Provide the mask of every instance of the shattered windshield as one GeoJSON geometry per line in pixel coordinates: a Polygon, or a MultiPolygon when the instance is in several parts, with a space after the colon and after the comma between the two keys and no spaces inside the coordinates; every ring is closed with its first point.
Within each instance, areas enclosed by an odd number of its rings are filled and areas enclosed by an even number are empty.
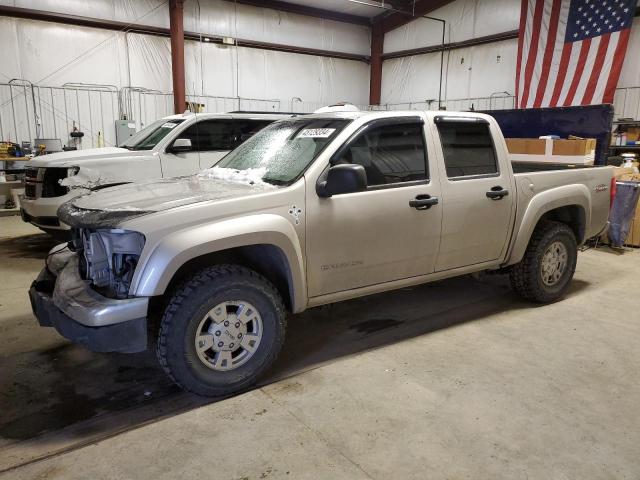
{"type": "Polygon", "coordinates": [[[130,150],[150,150],[158,143],[178,125],[184,121],[183,119],[162,120],[162,119],[149,125],[129,138],[123,144],[119,145],[130,150]]]}
{"type": "Polygon", "coordinates": [[[255,169],[267,169],[262,179],[267,182],[278,185],[287,184],[296,179],[306,168],[350,121],[343,119],[330,119],[308,118],[302,118],[278,121],[262,130],[222,159],[216,166],[240,170],[255,169]]]}

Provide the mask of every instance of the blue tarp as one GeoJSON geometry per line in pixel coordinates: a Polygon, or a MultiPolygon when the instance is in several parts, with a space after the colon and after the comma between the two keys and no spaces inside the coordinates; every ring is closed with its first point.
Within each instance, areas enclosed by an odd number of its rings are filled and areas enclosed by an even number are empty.
{"type": "Polygon", "coordinates": [[[586,138],[596,138],[595,165],[606,165],[614,114],[613,106],[609,104],[597,105],[552,108],[500,110],[484,111],[495,118],[506,138],[537,138],[543,135],[557,135],[562,138],[566,138],[570,135],[586,138]]]}
{"type": "Polygon", "coordinates": [[[618,181],[616,193],[609,217],[610,226],[609,224],[608,236],[612,246],[620,247],[624,245],[626,239],[629,233],[631,222],[634,216],[640,194],[640,182],[624,181],[618,181]]]}

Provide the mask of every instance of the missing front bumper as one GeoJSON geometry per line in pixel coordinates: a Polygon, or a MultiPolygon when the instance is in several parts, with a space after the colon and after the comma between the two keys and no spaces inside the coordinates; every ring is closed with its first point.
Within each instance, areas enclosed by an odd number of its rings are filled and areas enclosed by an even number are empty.
{"type": "Polygon", "coordinates": [[[57,279],[50,273],[45,268],[33,283],[29,291],[29,295],[33,312],[41,326],[48,327],[54,327],[61,335],[75,343],[79,343],[96,352],[109,352],[132,353],[144,351],[147,347],[147,324],[146,317],[136,318],[109,325],[99,326],[88,326],[78,322],[70,317],[54,304],[53,294],[57,279]]]}

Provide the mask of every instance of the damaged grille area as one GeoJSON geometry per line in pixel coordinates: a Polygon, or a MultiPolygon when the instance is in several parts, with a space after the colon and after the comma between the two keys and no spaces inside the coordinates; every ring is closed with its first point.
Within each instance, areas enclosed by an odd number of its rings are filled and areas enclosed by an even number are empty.
{"type": "Polygon", "coordinates": [[[25,169],[25,197],[32,199],[43,197],[44,198],[51,198],[66,195],[69,191],[67,187],[60,185],[60,181],[68,177],[68,168],[40,168],[30,167],[25,169]]]}
{"type": "Polygon", "coordinates": [[[44,171],[42,186],[42,197],[47,198],[63,196],[67,194],[69,190],[67,187],[60,185],[60,181],[68,177],[68,168],[46,168],[44,171]]]}
{"type": "Polygon", "coordinates": [[[85,229],[72,229],[72,244],[80,260],[79,264],[80,274],[82,278],[89,281],[92,288],[105,297],[117,299],[127,298],[134,272],[145,242],[144,236],[137,232],[114,229],[103,229],[99,230],[85,229]]]}

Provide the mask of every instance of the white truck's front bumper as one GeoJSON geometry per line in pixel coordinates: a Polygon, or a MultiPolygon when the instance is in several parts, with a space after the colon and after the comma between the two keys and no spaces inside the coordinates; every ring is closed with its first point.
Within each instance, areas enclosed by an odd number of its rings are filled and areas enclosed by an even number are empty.
{"type": "Polygon", "coordinates": [[[69,230],[69,226],[59,221],[57,214],[58,208],[64,203],[87,192],[85,190],[75,189],[63,196],[46,198],[44,197],[34,199],[21,197],[21,214],[24,221],[46,230],[60,230],[62,231],[69,230]]]}

